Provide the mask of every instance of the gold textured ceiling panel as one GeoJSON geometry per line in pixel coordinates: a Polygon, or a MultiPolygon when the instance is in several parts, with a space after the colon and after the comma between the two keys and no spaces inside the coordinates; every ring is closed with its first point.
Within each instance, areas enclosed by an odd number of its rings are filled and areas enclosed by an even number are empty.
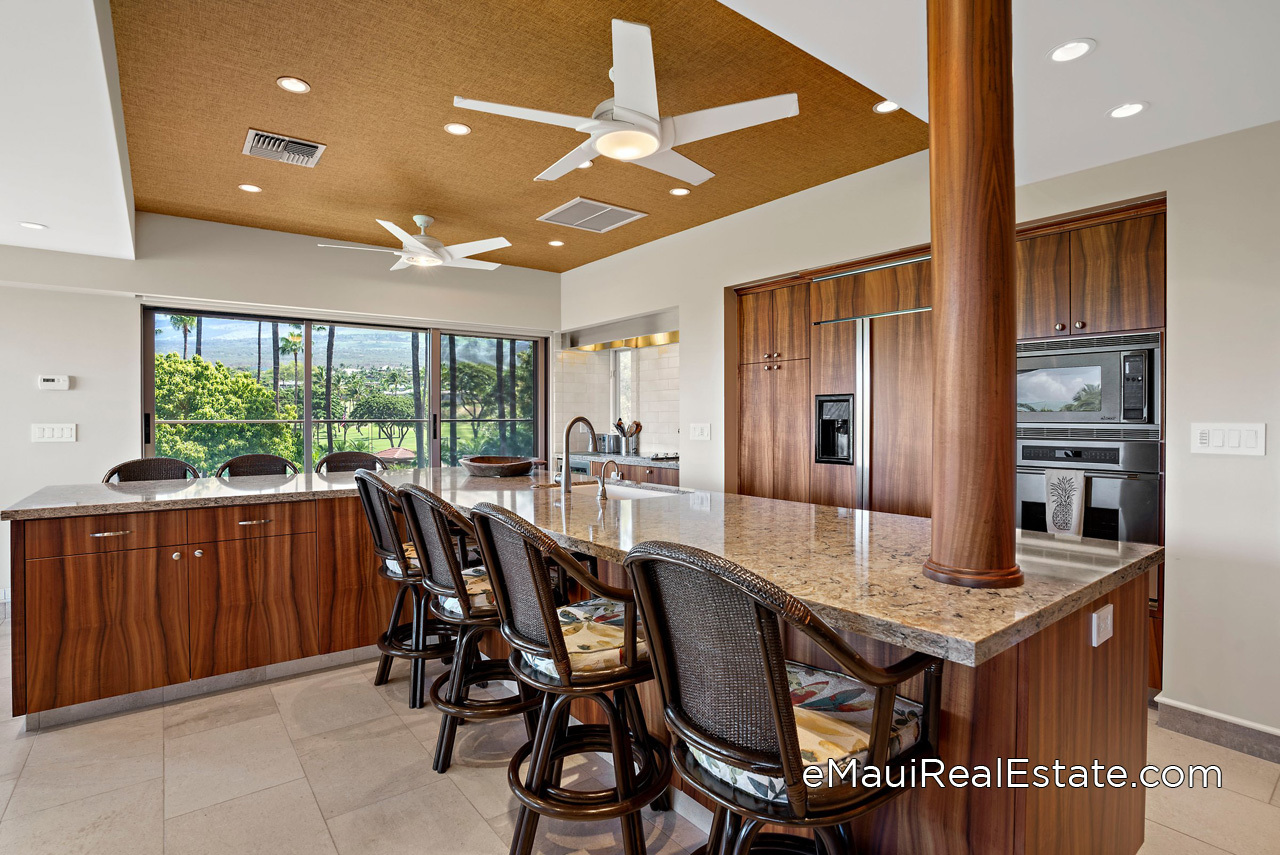
{"type": "Polygon", "coordinates": [[[429,233],[449,244],[504,235],[513,244],[482,259],[558,272],[927,148],[927,125],[903,111],[883,116],[870,111],[880,96],[713,0],[626,2],[622,0],[355,0],[349,3],[308,0],[111,0],[135,203],[139,210],[385,246],[394,241],[373,219],[391,219],[412,232],[417,212],[437,218],[429,233]],[[647,169],[598,157],[594,166],[549,183],[533,178],[586,137],[573,130],[456,109],[454,95],[586,116],[612,93],[610,20],[617,17],[651,26],[660,105],[665,116],[794,91],[799,94],[800,116],[679,147],[679,151],[717,174],[683,198],[667,193],[680,182],[647,169]],[[603,235],[535,221],[537,217],[578,196],[632,208],[649,215],[603,235]],[[328,145],[315,169],[251,158],[240,151],[249,127],[328,145]],[[301,77],[313,87],[305,96],[286,93],[274,83],[282,75],[301,77]],[[451,120],[471,125],[472,134],[455,138],[441,128],[451,120]],[[258,184],[265,192],[250,195],[236,188],[241,183],[258,184]]]}

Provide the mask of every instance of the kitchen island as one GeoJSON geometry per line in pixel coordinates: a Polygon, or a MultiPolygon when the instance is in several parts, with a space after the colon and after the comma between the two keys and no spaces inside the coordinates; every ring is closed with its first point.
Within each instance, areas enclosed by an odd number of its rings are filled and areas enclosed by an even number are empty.
{"type": "MultiPolygon", "coordinates": [[[[1146,758],[1146,639],[1144,574],[1164,559],[1159,547],[1023,533],[1017,555],[1027,584],[1005,590],[976,590],[930,582],[919,571],[929,552],[929,520],[703,491],[660,491],[600,501],[593,486],[577,487],[566,501],[545,472],[509,479],[477,478],[455,468],[387,472],[391,483],[418,483],[463,508],[487,500],[529,519],[567,548],[595,556],[611,582],[623,582],[618,564],[633,544],[656,538],[696,546],[736,561],[805,601],[874,662],[890,661],[916,649],[946,659],[940,750],[946,763],[995,767],[1003,760],[1121,765],[1135,777],[1146,758]],[[1114,636],[1096,646],[1090,643],[1092,613],[1108,604],[1114,609],[1114,636]]],[[[0,514],[11,523],[14,591],[14,713],[20,714],[215,678],[293,660],[317,660],[370,644],[390,610],[391,586],[375,576],[364,520],[350,473],[47,487],[0,514]]],[[[1143,788],[1085,789],[946,788],[931,785],[911,792],[865,820],[859,832],[883,851],[926,853],[1136,852],[1143,838],[1143,788]]],[[[822,656],[792,639],[791,656],[823,666],[822,656]]],[[[655,687],[644,700],[650,726],[661,728],[655,687]]]]}

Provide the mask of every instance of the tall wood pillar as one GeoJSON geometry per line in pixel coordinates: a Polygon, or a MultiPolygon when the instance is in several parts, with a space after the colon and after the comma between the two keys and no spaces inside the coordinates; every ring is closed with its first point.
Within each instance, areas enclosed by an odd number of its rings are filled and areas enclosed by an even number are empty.
{"type": "Polygon", "coordinates": [[[933,580],[974,587],[1012,587],[1023,582],[1015,558],[1015,421],[1016,319],[1011,0],[928,0],[930,175],[934,331],[932,549],[923,573],[933,580]]]}

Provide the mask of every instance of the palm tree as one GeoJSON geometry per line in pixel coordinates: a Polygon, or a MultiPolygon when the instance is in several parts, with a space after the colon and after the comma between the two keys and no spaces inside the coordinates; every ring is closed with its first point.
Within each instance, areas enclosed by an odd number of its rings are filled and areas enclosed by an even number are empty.
{"type": "Polygon", "coordinates": [[[279,413],[279,389],[280,367],[280,348],[279,323],[272,323],[272,342],[273,364],[273,389],[277,414],[279,413]]]}
{"type": "Polygon", "coordinates": [[[383,379],[388,392],[395,392],[397,388],[403,385],[409,379],[404,369],[400,367],[390,367],[386,372],[383,379]]]}
{"type": "Polygon", "coordinates": [[[172,328],[176,331],[180,331],[183,336],[183,359],[187,359],[189,332],[198,325],[196,316],[180,315],[170,315],[169,319],[172,328]]]}
{"type": "Polygon", "coordinates": [[[411,336],[412,388],[415,423],[415,441],[417,460],[417,465],[423,468],[426,464],[424,450],[424,404],[421,385],[421,372],[419,362],[420,357],[419,338],[417,332],[412,332],[411,336]]]}
{"type": "Polygon", "coordinates": [[[291,329],[284,339],[280,341],[279,350],[282,356],[292,355],[294,364],[295,407],[300,405],[301,384],[300,380],[299,357],[303,350],[304,342],[300,324],[290,324],[291,329]]]}
{"type": "MultiPolygon", "coordinates": [[[[325,412],[327,449],[330,454],[333,450],[332,398],[333,386],[333,360],[335,347],[336,327],[329,325],[326,346],[325,369],[325,412]]],[[[316,326],[315,330],[325,330],[324,326],[316,326]]]]}
{"type": "Polygon", "coordinates": [[[195,348],[194,352],[196,356],[202,356],[203,317],[197,315],[195,331],[196,333],[195,348]]]}

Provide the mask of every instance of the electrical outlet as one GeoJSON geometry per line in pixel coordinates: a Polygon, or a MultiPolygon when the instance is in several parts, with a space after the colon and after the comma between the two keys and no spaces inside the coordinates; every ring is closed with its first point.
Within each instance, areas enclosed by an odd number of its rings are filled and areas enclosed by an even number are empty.
{"type": "Polygon", "coordinates": [[[1108,604],[1092,613],[1092,646],[1097,647],[1112,637],[1114,630],[1114,610],[1112,604],[1108,604]]]}
{"type": "Polygon", "coordinates": [[[77,442],[77,424],[31,424],[31,442],[77,442]]]}
{"type": "Polygon", "coordinates": [[[1193,423],[1191,435],[1191,453],[1202,454],[1265,456],[1266,423],[1193,423]]]}
{"type": "Polygon", "coordinates": [[[690,423],[690,439],[698,441],[711,441],[711,425],[708,423],[690,423]]]}

